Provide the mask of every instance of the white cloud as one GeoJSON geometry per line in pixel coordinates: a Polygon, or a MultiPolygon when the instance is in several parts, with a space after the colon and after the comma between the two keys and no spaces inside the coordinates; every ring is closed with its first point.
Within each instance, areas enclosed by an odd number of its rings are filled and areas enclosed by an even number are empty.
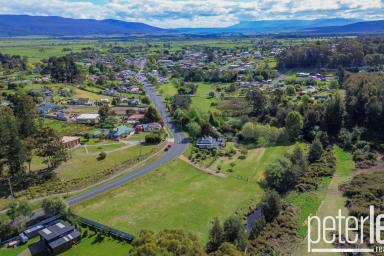
{"type": "Polygon", "coordinates": [[[76,18],[94,18],[98,19],[109,18],[143,22],[163,27],[198,27],[227,26],[242,20],[309,18],[340,17],[374,19],[384,19],[384,0],[304,0],[257,0],[253,1],[247,0],[115,0],[98,2],[90,0],[22,0],[16,1],[0,0],[0,13],[15,14],[44,15],[53,15],[76,18]]]}

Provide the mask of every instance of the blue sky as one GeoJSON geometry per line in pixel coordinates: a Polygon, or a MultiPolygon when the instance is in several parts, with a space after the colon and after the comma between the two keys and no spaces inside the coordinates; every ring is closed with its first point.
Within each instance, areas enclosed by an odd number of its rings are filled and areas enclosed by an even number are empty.
{"type": "Polygon", "coordinates": [[[136,21],[166,28],[187,27],[223,27],[237,23],[243,20],[290,19],[334,18],[339,17],[365,19],[371,20],[376,19],[384,19],[384,0],[253,0],[134,0],[19,0],[15,1],[9,0],[0,0],[0,14],[54,15],[73,18],[93,18],[98,19],[111,18],[129,21],[136,21]]]}

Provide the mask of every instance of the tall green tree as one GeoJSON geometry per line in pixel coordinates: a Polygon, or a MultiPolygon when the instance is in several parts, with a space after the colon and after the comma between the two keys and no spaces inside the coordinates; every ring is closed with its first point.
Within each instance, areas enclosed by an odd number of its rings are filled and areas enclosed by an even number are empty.
{"type": "Polygon", "coordinates": [[[264,115],[266,110],[266,106],[267,100],[266,95],[260,90],[250,90],[248,94],[247,95],[247,99],[250,103],[252,107],[252,114],[257,117],[260,117],[264,115]]]}
{"type": "Polygon", "coordinates": [[[159,122],[161,119],[161,117],[159,113],[154,107],[151,106],[150,105],[144,115],[144,117],[146,122],[159,122]]]}
{"type": "Polygon", "coordinates": [[[12,110],[8,107],[0,107],[0,160],[8,165],[9,173],[10,176],[15,177],[16,175],[23,174],[24,170],[24,163],[27,157],[25,147],[19,136],[18,129],[17,121],[12,110]]]}
{"type": "Polygon", "coordinates": [[[331,136],[336,137],[339,133],[341,129],[343,120],[343,111],[344,113],[343,103],[339,94],[337,92],[335,95],[331,96],[331,98],[326,101],[325,106],[324,121],[323,119],[324,126],[329,136],[331,136]]]}
{"type": "Polygon", "coordinates": [[[235,215],[233,215],[226,219],[224,223],[224,240],[227,242],[234,244],[239,250],[243,251],[247,248],[248,244],[247,237],[245,230],[245,228],[240,217],[235,215]]]}
{"type": "Polygon", "coordinates": [[[44,162],[48,164],[48,168],[54,168],[60,165],[60,164],[68,159],[67,151],[63,145],[61,137],[59,137],[53,129],[49,128],[42,128],[39,132],[37,139],[37,144],[38,146],[37,151],[37,155],[45,159],[44,162]]]}
{"type": "Polygon", "coordinates": [[[214,218],[213,223],[212,221],[212,226],[209,232],[209,240],[206,246],[206,251],[209,253],[216,251],[224,241],[224,238],[223,229],[220,222],[218,218],[214,218]]]}
{"type": "Polygon", "coordinates": [[[290,139],[293,141],[297,140],[299,135],[300,135],[303,128],[303,118],[299,112],[295,111],[292,111],[288,113],[288,114],[285,121],[285,126],[289,135],[290,139]]]}
{"type": "Polygon", "coordinates": [[[62,215],[66,215],[68,212],[68,205],[62,198],[56,197],[52,197],[54,198],[48,198],[44,199],[42,203],[42,207],[44,211],[44,213],[48,216],[62,215]]]}
{"type": "Polygon", "coordinates": [[[323,153],[323,147],[321,141],[317,138],[311,143],[308,155],[308,161],[312,163],[320,159],[323,153]]]}
{"type": "Polygon", "coordinates": [[[13,95],[11,99],[13,106],[12,106],[14,114],[17,120],[19,134],[21,138],[32,137],[37,131],[37,124],[36,120],[37,116],[37,109],[32,97],[28,95],[18,93],[13,95]]]}
{"type": "Polygon", "coordinates": [[[262,202],[261,206],[263,215],[265,218],[267,222],[271,222],[279,213],[282,207],[281,197],[280,196],[276,191],[272,190],[271,191],[267,191],[267,192],[262,201],[262,202]]]}
{"type": "Polygon", "coordinates": [[[292,168],[292,163],[286,157],[281,157],[276,159],[270,163],[266,167],[266,172],[265,181],[268,188],[275,190],[281,194],[285,193],[290,190],[294,187],[297,181],[299,175],[296,168],[292,168]]]}

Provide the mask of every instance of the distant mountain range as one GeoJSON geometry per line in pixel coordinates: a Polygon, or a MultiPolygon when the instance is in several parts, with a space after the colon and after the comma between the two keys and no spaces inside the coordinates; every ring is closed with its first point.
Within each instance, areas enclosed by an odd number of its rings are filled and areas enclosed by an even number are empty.
{"type": "Polygon", "coordinates": [[[384,32],[384,20],[380,20],[376,21],[368,21],[355,23],[341,26],[332,26],[322,27],[310,29],[311,32],[318,33],[326,34],[335,33],[337,34],[342,33],[367,33],[384,32]]]}
{"type": "Polygon", "coordinates": [[[271,32],[269,31],[278,32],[289,32],[301,30],[307,28],[321,27],[330,26],[338,26],[350,24],[362,21],[363,20],[351,19],[335,18],[337,19],[325,19],[303,20],[271,20],[249,21],[244,21],[232,26],[231,26],[226,29],[233,31],[241,31],[264,32],[271,32]]]}
{"type": "Polygon", "coordinates": [[[249,21],[243,21],[235,25],[223,28],[192,28],[164,29],[148,25],[143,23],[131,22],[109,19],[104,20],[86,19],[75,19],[52,16],[5,15],[0,15],[0,37],[28,36],[84,36],[103,35],[107,36],[116,35],[121,35],[146,34],[153,35],[189,33],[192,34],[213,34],[224,33],[257,34],[292,33],[313,33],[328,34],[351,33],[361,33],[384,32],[384,21],[364,21],[356,19],[346,19],[342,18],[328,19],[302,20],[271,20],[249,21]]]}
{"type": "Polygon", "coordinates": [[[103,20],[85,19],[73,19],[54,16],[39,16],[17,15],[0,15],[0,36],[27,36],[31,35],[50,36],[78,36],[101,35],[116,35],[139,34],[152,34],[167,33],[168,30],[148,25],[143,23],[131,22],[127,22],[110,19],[103,20]]]}

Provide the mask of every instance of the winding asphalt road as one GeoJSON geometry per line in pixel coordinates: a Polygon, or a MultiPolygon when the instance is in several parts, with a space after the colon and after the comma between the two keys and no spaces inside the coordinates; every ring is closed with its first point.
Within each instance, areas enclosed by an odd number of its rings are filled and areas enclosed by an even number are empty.
{"type": "Polygon", "coordinates": [[[184,135],[177,127],[174,122],[170,117],[162,100],[161,97],[156,94],[156,92],[147,79],[144,75],[141,75],[140,81],[144,85],[144,89],[146,93],[151,99],[164,120],[172,132],[174,139],[174,144],[165,154],[162,158],[155,161],[147,165],[140,168],[129,174],[111,182],[105,183],[79,195],[72,198],[67,201],[69,205],[72,205],[81,202],[97,195],[115,188],[127,182],[137,178],[159,167],[169,161],[179,156],[183,153],[186,148],[188,143],[185,139],[184,135]]]}

